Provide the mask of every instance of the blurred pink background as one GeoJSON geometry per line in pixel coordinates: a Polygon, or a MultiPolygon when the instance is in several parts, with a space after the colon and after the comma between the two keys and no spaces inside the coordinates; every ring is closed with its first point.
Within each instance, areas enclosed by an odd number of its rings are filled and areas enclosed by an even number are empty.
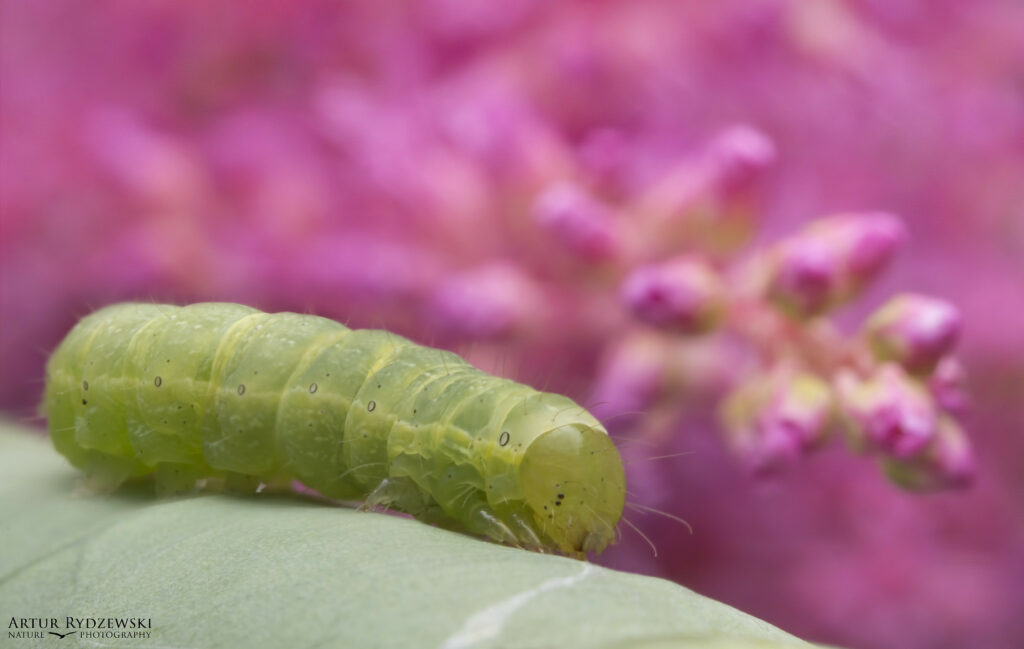
{"type": "Polygon", "coordinates": [[[270,310],[312,311],[360,326],[384,327],[462,353],[486,369],[586,400],[601,393],[623,396],[608,358],[636,329],[619,298],[618,281],[632,262],[673,252],[622,234],[633,214],[663,212],[686,222],[678,245],[721,261],[737,259],[823,215],[845,210],[885,210],[902,216],[909,236],[892,268],[836,320],[849,328],[896,291],[939,295],[961,308],[964,329],[960,349],[974,405],[964,422],[977,453],[978,477],[972,490],[921,495],[899,491],[867,461],[832,447],[771,478],[752,478],[726,449],[713,416],[730,363],[727,347],[682,348],[692,379],[668,388],[670,405],[608,422],[624,446],[632,500],[688,519],[695,533],[668,519],[627,513],[657,544],[657,558],[630,530],[599,562],[672,579],[807,638],[858,649],[1024,647],[1024,61],[1024,4],[1008,0],[773,0],[578,2],[425,0],[420,2],[79,2],[72,0],[4,0],[0,13],[0,409],[28,419],[38,403],[46,353],[90,309],[122,299],[239,301],[270,310]],[[724,172],[707,161],[731,145],[741,164],[724,172]]]}

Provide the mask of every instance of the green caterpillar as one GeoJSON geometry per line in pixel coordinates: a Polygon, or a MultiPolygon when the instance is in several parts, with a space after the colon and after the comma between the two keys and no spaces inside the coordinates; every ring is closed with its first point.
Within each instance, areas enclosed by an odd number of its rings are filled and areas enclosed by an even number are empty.
{"type": "Polygon", "coordinates": [[[269,314],[235,303],[200,303],[182,307],[161,304],[126,303],[105,307],[79,321],[48,361],[44,408],[55,448],[88,475],[112,489],[129,479],[153,474],[159,488],[237,480],[270,483],[297,480],[328,497],[393,508],[429,522],[530,549],[557,551],[580,558],[611,543],[624,506],[625,482],[622,458],[599,422],[571,399],[483,373],[450,352],[425,347],[381,330],[353,330],[326,318],[290,313],[269,314]]]}

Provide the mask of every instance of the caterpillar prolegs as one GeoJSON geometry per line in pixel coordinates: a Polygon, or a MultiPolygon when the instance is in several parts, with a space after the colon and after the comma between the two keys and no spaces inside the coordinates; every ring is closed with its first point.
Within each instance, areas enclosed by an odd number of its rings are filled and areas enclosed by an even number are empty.
{"type": "Polygon", "coordinates": [[[159,483],[249,479],[257,483],[297,480],[328,497],[393,508],[423,520],[514,545],[583,557],[612,543],[626,495],[621,457],[600,423],[571,399],[484,373],[450,352],[422,346],[381,330],[353,330],[326,318],[290,313],[269,314],[235,303],[199,303],[183,307],[142,303],[124,303],[103,308],[80,320],[49,359],[44,406],[54,446],[75,466],[112,487],[132,478],[153,474],[159,483]]]}

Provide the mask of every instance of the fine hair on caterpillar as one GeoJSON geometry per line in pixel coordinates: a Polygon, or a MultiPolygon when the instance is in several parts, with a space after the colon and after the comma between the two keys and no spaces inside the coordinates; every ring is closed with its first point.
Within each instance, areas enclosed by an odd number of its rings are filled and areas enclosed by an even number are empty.
{"type": "Polygon", "coordinates": [[[389,507],[430,523],[538,551],[557,551],[580,559],[613,543],[626,499],[623,461],[602,424],[571,399],[482,372],[451,352],[422,346],[383,330],[354,330],[322,317],[289,313],[268,314],[236,303],[201,303],[184,306],[125,302],[100,309],[79,321],[48,361],[44,406],[54,447],[100,488],[113,489],[126,480],[151,476],[161,492],[221,484],[254,490],[258,484],[288,484],[295,479],[332,500],[363,500],[367,508],[389,507]]]}
{"type": "MultiPolygon", "coordinates": [[[[653,514],[680,524],[692,535],[694,531],[693,526],[683,518],[659,509],[626,500],[623,506],[641,515],[653,514]]],[[[656,546],[649,536],[623,514],[620,521],[633,530],[650,548],[654,557],[658,557],[658,551],[656,546]]],[[[693,451],[687,451],[662,455],[645,457],[633,460],[624,461],[624,466],[658,460],[663,460],[692,455],[693,451]]],[[[627,496],[635,499],[636,495],[626,488],[625,492],[627,496]]],[[[635,439],[632,441],[641,442],[644,440],[635,439]]]]}

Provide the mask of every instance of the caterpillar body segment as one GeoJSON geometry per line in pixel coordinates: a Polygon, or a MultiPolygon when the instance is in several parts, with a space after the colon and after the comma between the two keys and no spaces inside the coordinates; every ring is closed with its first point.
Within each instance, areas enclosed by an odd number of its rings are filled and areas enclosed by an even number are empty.
{"type": "Polygon", "coordinates": [[[539,550],[557,550],[579,558],[611,543],[625,502],[622,460],[601,424],[572,400],[481,372],[451,352],[424,347],[382,330],[352,330],[326,318],[288,313],[267,314],[238,304],[200,303],[184,307],[127,302],[102,309],[79,321],[48,361],[44,406],[55,448],[98,484],[112,488],[131,478],[151,475],[166,489],[208,478],[257,482],[299,481],[327,496],[397,509],[432,523],[539,550]]]}

